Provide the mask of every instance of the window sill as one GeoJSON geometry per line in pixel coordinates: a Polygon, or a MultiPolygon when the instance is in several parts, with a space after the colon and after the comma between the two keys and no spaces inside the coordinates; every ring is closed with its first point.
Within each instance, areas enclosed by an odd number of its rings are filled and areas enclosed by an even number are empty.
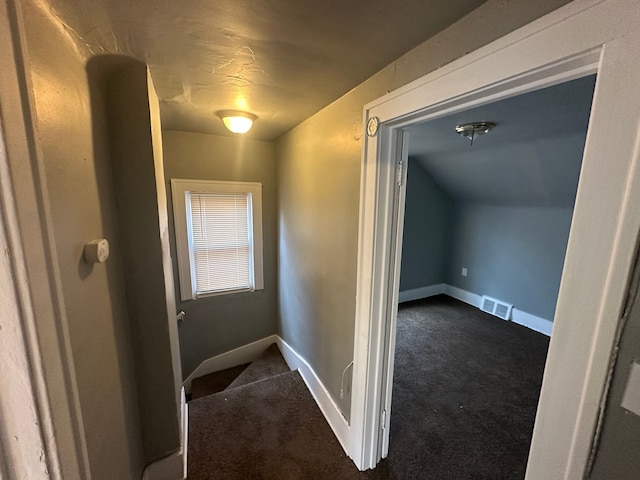
{"type": "Polygon", "coordinates": [[[207,293],[198,294],[191,300],[197,300],[207,298],[229,295],[245,293],[252,293],[263,290],[262,289],[258,290],[256,289],[246,288],[244,289],[239,289],[219,291],[207,293]]]}

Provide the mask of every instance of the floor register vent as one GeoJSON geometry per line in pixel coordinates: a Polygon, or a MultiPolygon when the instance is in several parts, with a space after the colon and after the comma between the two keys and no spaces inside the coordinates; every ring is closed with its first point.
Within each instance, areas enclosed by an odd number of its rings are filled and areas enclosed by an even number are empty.
{"type": "Polygon", "coordinates": [[[481,304],[480,308],[481,310],[496,316],[505,320],[510,320],[512,310],[513,306],[499,300],[486,296],[482,296],[481,304]]]}

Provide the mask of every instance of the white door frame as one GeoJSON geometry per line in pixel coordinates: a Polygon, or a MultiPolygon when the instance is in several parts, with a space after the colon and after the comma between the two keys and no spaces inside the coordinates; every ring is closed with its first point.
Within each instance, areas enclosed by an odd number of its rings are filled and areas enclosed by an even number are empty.
{"type": "Polygon", "coordinates": [[[0,244],[2,248],[0,266],[1,329],[0,334],[0,468],[0,476],[8,479],[90,479],[90,473],[63,300],[43,167],[35,136],[34,112],[29,75],[27,70],[28,60],[19,0],[0,0],[0,76],[0,244]]]}
{"type": "Polygon", "coordinates": [[[527,479],[575,479],[584,477],[608,377],[608,371],[640,229],[640,175],[639,156],[640,97],[635,93],[640,79],[640,63],[635,52],[640,51],[640,3],[634,0],[581,0],[572,3],[364,107],[364,120],[377,117],[382,124],[376,136],[366,138],[362,164],[357,293],[350,455],[360,469],[373,468],[387,451],[389,414],[383,425],[381,414],[391,396],[392,371],[383,372],[385,364],[393,369],[393,337],[386,341],[385,329],[397,303],[399,250],[393,247],[402,240],[396,219],[399,190],[395,181],[400,129],[412,123],[441,116],[594,73],[598,75],[566,257],[527,470],[527,479]]]}

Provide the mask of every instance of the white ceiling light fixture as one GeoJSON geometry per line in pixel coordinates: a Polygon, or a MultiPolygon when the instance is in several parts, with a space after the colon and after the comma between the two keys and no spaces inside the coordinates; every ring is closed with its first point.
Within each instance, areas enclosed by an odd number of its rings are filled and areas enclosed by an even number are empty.
{"type": "Polygon", "coordinates": [[[483,135],[487,133],[495,127],[495,124],[490,122],[471,122],[473,123],[460,124],[455,127],[455,131],[462,136],[469,139],[472,146],[475,136],[483,135]]]}
{"type": "Polygon", "coordinates": [[[257,118],[257,116],[247,112],[232,110],[225,110],[217,112],[217,113],[228,130],[229,130],[233,133],[239,134],[243,134],[249,131],[252,127],[253,123],[257,118]]]}

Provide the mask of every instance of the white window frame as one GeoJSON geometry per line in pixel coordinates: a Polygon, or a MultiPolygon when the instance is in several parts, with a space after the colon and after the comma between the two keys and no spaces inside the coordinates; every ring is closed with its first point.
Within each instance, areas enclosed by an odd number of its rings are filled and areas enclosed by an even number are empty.
{"type": "Polygon", "coordinates": [[[264,289],[263,272],[262,198],[262,184],[258,182],[242,182],[176,179],[172,179],[171,183],[174,223],[179,276],[180,294],[182,300],[196,300],[200,298],[264,289]],[[187,207],[186,196],[190,193],[224,194],[229,193],[240,194],[244,193],[249,195],[251,208],[250,231],[253,249],[253,288],[223,291],[200,294],[196,292],[195,272],[192,267],[193,259],[190,236],[190,224],[187,207]]]}

